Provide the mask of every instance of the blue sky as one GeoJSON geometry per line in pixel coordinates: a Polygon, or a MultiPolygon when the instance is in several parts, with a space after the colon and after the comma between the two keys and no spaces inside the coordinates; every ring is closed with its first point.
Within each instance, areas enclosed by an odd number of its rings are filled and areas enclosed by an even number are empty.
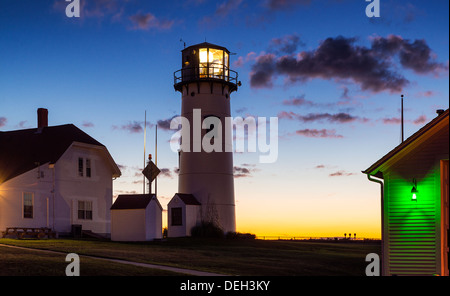
{"type": "MultiPolygon", "coordinates": [[[[279,117],[279,154],[276,163],[260,164],[256,153],[241,153],[234,156],[236,171],[235,186],[238,231],[267,235],[342,236],[344,232],[355,232],[367,237],[380,236],[379,188],[368,180],[361,172],[400,143],[400,94],[405,95],[405,137],[409,136],[437,115],[435,109],[448,109],[449,87],[449,2],[444,0],[430,1],[406,1],[380,0],[381,18],[368,18],[364,12],[369,3],[362,0],[221,0],[154,1],[82,0],[80,18],[68,18],[64,10],[69,3],[62,0],[0,0],[0,131],[36,127],[36,108],[43,107],[49,109],[49,125],[73,123],[105,145],[122,169],[123,176],[114,182],[115,194],[142,191],[142,180],[144,111],[150,124],[147,130],[147,152],[154,150],[154,124],[164,122],[181,112],[180,94],[173,90],[173,72],[181,68],[181,51],[184,43],[188,46],[206,41],[227,47],[231,53],[231,68],[238,71],[242,86],[231,96],[232,116],[279,117]]],[[[158,195],[164,208],[177,189],[177,155],[171,151],[168,140],[174,132],[158,128],[158,166],[165,169],[158,179],[158,195]]]]}

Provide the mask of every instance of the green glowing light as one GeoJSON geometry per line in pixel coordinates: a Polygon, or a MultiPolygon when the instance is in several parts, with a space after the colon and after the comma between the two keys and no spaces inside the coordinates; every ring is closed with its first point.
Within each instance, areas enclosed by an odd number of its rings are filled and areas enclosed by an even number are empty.
{"type": "Polygon", "coordinates": [[[412,195],[412,201],[417,201],[417,196],[418,190],[417,192],[416,186],[414,186],[411,191],[412,195]]]}

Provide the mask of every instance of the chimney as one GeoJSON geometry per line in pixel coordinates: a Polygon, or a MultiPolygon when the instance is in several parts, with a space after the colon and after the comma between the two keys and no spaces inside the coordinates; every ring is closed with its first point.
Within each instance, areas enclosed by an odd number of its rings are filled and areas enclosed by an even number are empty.
{"type": "Polygon", "coordinates": [[[38,122],[38,128],[40,129],[48,126],[48,110],[44,108],[38,108],[37,112],[38,122]]]}
{"type": "Polygon", "coordinates": [[[438,116],[442,115],[445,111],[443,109],[440,109],[436,110],[436,112],[438,115],[438,116]]]}

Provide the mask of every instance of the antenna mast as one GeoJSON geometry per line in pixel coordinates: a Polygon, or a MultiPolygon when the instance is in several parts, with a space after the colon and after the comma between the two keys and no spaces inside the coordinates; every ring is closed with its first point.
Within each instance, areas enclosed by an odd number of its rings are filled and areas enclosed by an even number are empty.
{"type": "Polygon", "coordinates": [[[403,101],[403,97],[404,97],[402,93],[401,98],[401,143],[403,143],[404,139],[404,114],[403,101]]]}

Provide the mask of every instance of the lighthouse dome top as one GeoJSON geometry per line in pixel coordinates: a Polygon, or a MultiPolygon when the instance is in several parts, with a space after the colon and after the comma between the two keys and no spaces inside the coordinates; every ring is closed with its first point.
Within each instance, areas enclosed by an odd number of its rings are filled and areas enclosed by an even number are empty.
{"type": "Polygon", "coordinates": [[[229,50],[225,47],[214,44],[208,42],[205,42],[201,43],[189,46],[183,49],[182,52],[187,51],[198,48],[209,48],[222,50],[227,52],[228,54],[229,52],[229,50]]]}
{"type": "Polygon", "coordinates": [[[238,75],[236,71],[231,70],[229,66],[230,62],[230,53],[227,48],[210,43],[206,42],[187,47],[182,50],[182,68],[178,70],[174,73],[174,87],[176,91],[181,91],[184,85],[195,82],[200,82],[205,81],[221,83],[230,87],[230,92],[237,90],[238,82],[238,75]]]}

